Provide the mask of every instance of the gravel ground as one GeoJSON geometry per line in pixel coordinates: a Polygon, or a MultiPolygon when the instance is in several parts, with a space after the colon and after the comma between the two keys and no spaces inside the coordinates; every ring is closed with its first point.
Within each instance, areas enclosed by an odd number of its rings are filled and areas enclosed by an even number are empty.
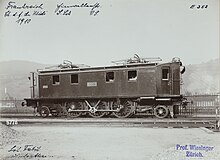
{"type": "MultiPolygon", "coordinates": [[[[197,159],[216,160],[220,160],[220,133],[207,133],[206,131],[199,129],[178,129],[166,128],[168,129],[160,128],[143,128],[109,127],[96,127],[82,126],[80,127],[68,125],[52,125],[48,124],[31,126],[20,126],[8,127],[1,124],[0,126],[1,130],[1,143],[0,147],[1,159],[5,160],[18,159],[22,160],[30,159],[51,160],[49,159],[82,160],[172,160],[197,159]],[[186,150],[177,150],[176,148],[179,143],[181,146],[191,145],[215,147],[210,151],[197,150],[196,152],[200,152],[203,156],[202,158],[194,157],[196,158],[189,157],[191,158],[186,157],[186,150]]],[[[196,151],[188,148],[188,151],[196,151]]]]}
{"type": "Polygon", "coordinates": [[[20,132],[7,126],[2,124],[1,122],[0,125],[0,149],[3,149],[4,146],[8,144],[13,144],[20,141],[18,140],[23,137],[24,135],[25,137],[25,133],[21,131],[20,132]]]}

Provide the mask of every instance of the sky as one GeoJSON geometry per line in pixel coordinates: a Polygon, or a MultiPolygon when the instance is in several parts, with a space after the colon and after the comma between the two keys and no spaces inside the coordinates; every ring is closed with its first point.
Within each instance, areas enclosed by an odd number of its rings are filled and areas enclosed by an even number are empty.
{"type": "Polygon", "coordinates": [[[0,61],[15,60],[25,60],[48,64],[60,64],[64,60],[69,60],[76,64],[87,64],[91,66],[111,65],[111,61],[130,58],[137,54],[141,57],[160,57],[166,62],[171,61],[173,57],[179,57],[184,64],[195,64],[205,62],[219,57],[219,0],[120,0],[93,0],[89,1],[69,0],[7,0],[0,0],[0,61]],[[57,5],[70,6],[87,2],[91,5],[98,3],[99,7],[95,8],[94,10],[90,7],[79,7],[59,8],[61,14],[66,10],[71,11],[70,15],[59,15],[55,12],[57,5]],[[41,8],[15,9],[25,4],[26,2],[26,6],[33,5],[41,6],[41,8]],[[46,15],[42,16],[33,16],[34,11],[45,11],[46,15]],[[25,19],[27,24],[18,24],[18,14],[23,11],[19,19],[25,19]],[[29,12],[31,16],[23,16],[24,12],[29,12]],[[204,8],[196,8],[200,5],[205,5],[204,8]],[[10,12],[10,16],[5,16],[6,12],[10,12]],[[90,10],[95,12],[90,16],[90,10]],[[17,12],[16,16],[11,15],[17,12]]]}

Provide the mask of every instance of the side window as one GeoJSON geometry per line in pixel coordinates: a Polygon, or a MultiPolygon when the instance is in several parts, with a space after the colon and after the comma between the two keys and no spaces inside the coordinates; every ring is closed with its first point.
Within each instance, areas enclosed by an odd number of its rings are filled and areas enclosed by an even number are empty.
{"type": "Polygon", "coordinates": [[[128,71],[128,80],[131,81],[137,80],[137,71],[135,70],[131,71],[128,71]]]}
{"type": "Polygon", "coordinates": [[[114,80],[114,72],[106,72],[106,82],[113,82],[114,80]]]}
{"type": "Polygon", "coordinates": [[[60,79],[59,75],[55,75],[52,77],[53,81],[54,86],[55,85],[59,85],[60,83],[60,79]]]}
{"type": "Polygon", "coordinates": [[[169,78],[169,69],[168,68],[164,68],[163,70],[162,68],[162,80],[168,80],[169,78]]]}
{"type": "Polygon", "coordinates": [[[71,77],[71,84],[78,84],[79,83],[78,74],[72,74],[71,77]]]}

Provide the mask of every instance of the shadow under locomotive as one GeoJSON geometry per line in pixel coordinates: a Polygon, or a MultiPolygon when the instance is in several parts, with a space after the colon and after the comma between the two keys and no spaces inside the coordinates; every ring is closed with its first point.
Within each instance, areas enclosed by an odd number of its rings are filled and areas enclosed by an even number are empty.
{"type": "Polygon", "coordinates": [[[49,68],[42,70],[38,70],[37,74],[33,72],[31,79],[33,83],[32,86],[32,98],[26,98],[23,105],[31,106],[38,109],[37,110],[42,117],[47,117],[51,114],[53,116],[67,115],[73,117],[77,117],[88,114],[92,117],[99,118],[104,116],[113,115],[119,118],[124,118],[139,114],[152,114],[159,118],[174,117],[177,113],[179,106],[183,107],[187,105],[187,100],[180,94],[181,76],[184,72],[185,68],[182,64],[179,58],[173,58],[171,62],[167,63],[156,63],[162,59],[158,58],[140,58],[136,54],[134,57],[126,60],[114,61],[117,65],[102,67],[93,67],[74,65],[68,61],[64,61],[64,64],[60,65],[56,68],[49,68]]]}

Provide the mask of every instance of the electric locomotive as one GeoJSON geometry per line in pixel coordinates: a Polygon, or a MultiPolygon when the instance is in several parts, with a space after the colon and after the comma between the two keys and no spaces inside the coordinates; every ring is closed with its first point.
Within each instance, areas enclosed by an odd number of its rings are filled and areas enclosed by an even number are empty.
{"type": "Polygon", "coordinates": [[[154,115],[158,118],[173,117],[177,112],[179,106],[184,105],[184,97],[180,94],[181,76],[184,72],[185,68],[179,58],[173,58],[171,62],[165,63],[159,63],[160,58],[140,58],[137,54],[134,57],[126,60],[114,61],[115,65],[102,67],[94,67],[74,65],[70,61],[65,61],[64,64],[60,65],[56,68],[49,68],[40,70],[36,73],[32,73],[32,78],[33,82],[32,89],[32,98],[26,98],[24,104],[35,107],[42,117],[66,115],[73,117],[78,117],[87,114],[94,118],[98,118],[110,115],[120,118],[125,118],[134,115],[154,115]]]}

